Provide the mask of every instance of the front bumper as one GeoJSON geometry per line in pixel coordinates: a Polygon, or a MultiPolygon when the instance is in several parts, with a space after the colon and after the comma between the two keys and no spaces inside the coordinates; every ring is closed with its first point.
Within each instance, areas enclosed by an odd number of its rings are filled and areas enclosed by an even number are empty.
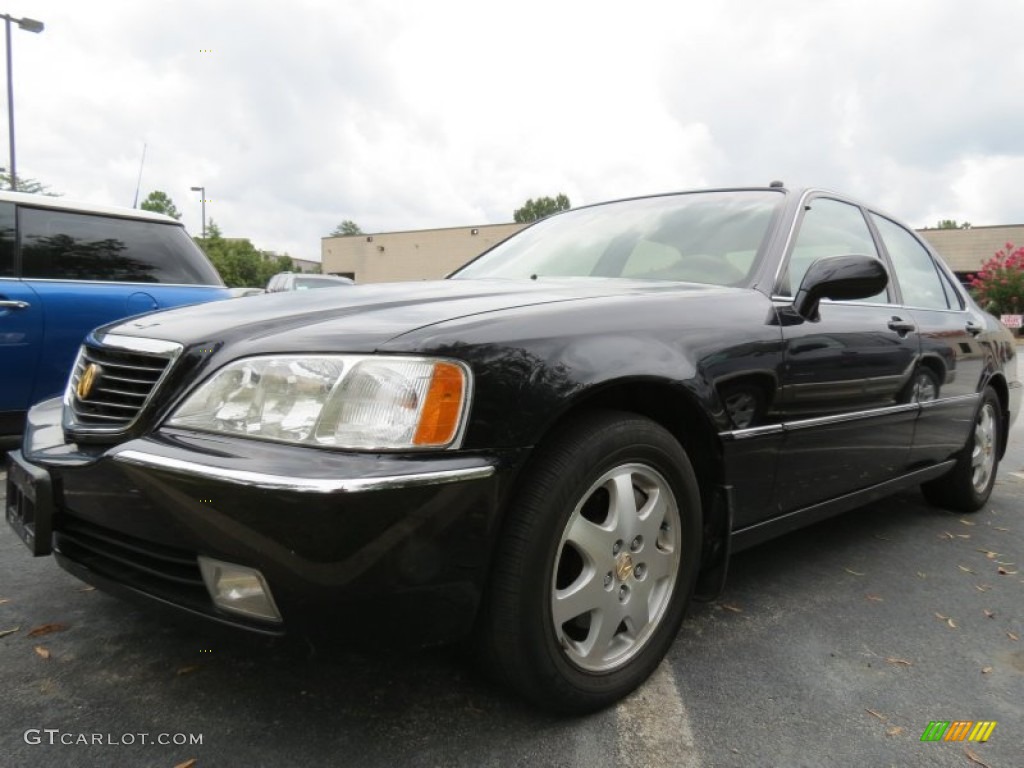
{"type": "Polygon", "coordinates": [[[313,638],[323,635],[359,640],[429,644],[453,639],[467,633],[474,622],[495,541],[502,502],[522,460],[522,453],[372,454],[344,453],[181,431],[165,431],[110,447],[65,443],[60,426],[60,402],[53,399],[31,409],[22,452],[12,455],[13,477],[23,479],[13,502],[24,510],[32,492],[45,500],[33,505],[35,542],[47,536],[46,523],[52,524],[52,547],[59,564],[84,580],[128,597],[141,597],[215,620],[265,633],[297,633],[313,638]],[[223,612],[214,605],[201,576],[197,559],[200,555],[257,569],[267,582],[284,621],[276,624],[223,612]],[[35,480],[23,480],[27,468],[35,480]]]}

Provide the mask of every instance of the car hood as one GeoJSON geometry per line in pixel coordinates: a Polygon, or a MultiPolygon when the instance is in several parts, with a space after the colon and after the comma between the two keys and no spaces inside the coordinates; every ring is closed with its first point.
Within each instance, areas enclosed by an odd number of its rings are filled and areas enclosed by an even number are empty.
{"type": "Polygon", "coordinates": [[[731,292],[735,289],[691,284],[592,278],[546,279],[538,280],[452,280],[406,283],[387,283],[274,294],[196,305],[144,315],[101,328],[96,337],[112,334],[168,340],[187,345],[243,343],[248,352],[288,350],[293,351],[333,350],[370,352],[394,337],[445,321],[509,309],[561,302],[571,302],[634,294],[666,293],[704,295],[715,292],[731,292]]]}

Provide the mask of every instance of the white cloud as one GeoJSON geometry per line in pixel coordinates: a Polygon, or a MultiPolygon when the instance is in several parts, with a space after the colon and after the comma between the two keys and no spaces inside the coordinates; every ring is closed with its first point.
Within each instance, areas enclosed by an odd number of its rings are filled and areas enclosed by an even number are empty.
{"type": "Polygon", "coordinates": [[[1021,179],[1024,179],[1024,153],[1013,156],[990,155],[965,157],[961,162],[955,181],[951,186],[956,202],[956,215],[948,217],[969,221],[973,224],[1024,224],[1024,212],[1021,207],[1020,196],[1021,179]]]}
{"type": "Polygon", "coordinates": [[[919,226],[943,218],[967,218],[976,224],[1024,222],[1024,200],[1012,194],[1024,162],[1024,105],[1016,95],[1024,76],[1024,50],[1015,37],[1024,24],[1024,6],[984,0],[966,6],[951,0],[849,3],[739,0],[715,4],[555,0],[484,4],[459,0],[410,3],[396,0],[201,2],[39,0],[6,10],[44,20],[48,28],[39,36],[13,31],[19,170],[75,197],[129,205],[144,141],[148,146],[141,194],[159,188],[171,194],[193,232],[199,229],[199,201],[191,185],[207,186],[210,214],[230,236],[249,236],[259,247],[318,257],[320,238],[346,217],[371,231],[507,221],[526,197],[566,192],[575,204],[704,185],[763,184],[775,178],[850,191],[919,226]]]}

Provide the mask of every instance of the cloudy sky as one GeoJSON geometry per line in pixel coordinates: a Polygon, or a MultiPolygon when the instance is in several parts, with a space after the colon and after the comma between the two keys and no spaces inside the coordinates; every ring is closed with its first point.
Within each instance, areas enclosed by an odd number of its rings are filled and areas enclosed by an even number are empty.
{"type": "Polygon", "coordinates": [[[1024,223],[1024,3],[1015,0],[695,1],[518,0],[514,2],[446,0],[6,0],[3,11],[44,21],[41,35],[13,29],[18,171],[72,198],[131,206],[144,144],[148,145],[139,198],[157,188],[171,195],[191,232],[201,228],[198,184],[207,186],[207,211],[227,236],[248,237],[259,247],[319,260],[320,239],[345,218],[369,232],[507,222],[526,198],[565,192],[575,206],[618,197],[706,186],[765,184],[772,180],[834,188],[869,200],[918,227],[949,217],[984,224],[1024,223]]]}

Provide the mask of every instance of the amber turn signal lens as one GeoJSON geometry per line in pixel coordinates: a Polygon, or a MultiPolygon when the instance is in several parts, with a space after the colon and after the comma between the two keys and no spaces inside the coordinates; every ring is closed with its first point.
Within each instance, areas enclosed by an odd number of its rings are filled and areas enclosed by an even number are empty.
{"type": "Polygon", "coordinates": [[[455,438],[463,407],[463,400],[465,393],[465,374],[458,365],[440,362],[435,364],[432,378],[413,441],[414,446],[440,446],[447,445],[455,438]]]}

